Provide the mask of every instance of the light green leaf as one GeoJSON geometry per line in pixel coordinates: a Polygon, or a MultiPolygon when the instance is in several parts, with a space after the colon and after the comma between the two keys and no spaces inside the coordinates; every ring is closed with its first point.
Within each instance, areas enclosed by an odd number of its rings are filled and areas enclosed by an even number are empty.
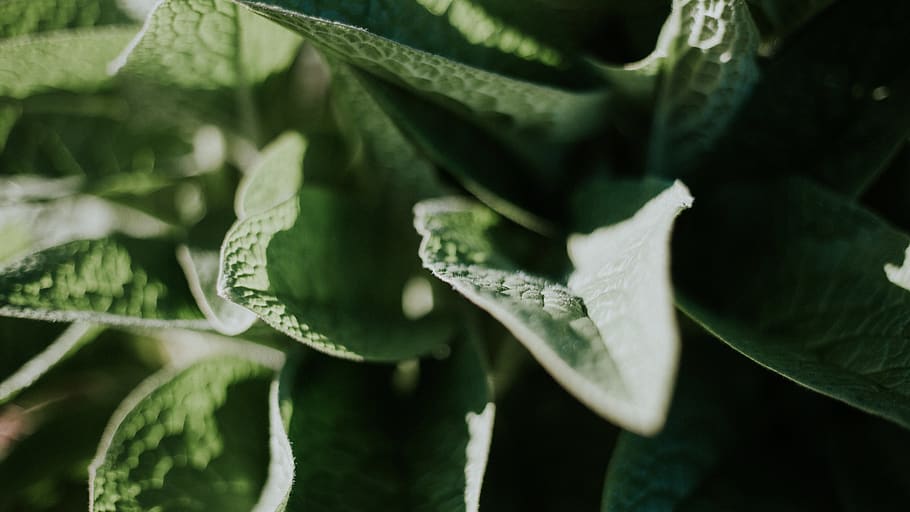
{"type": "Polygon", "coordinates": [[[673,11],[661,33],[657,49],[645,62],[661,67],[649,152],[649,171],[659,175],[669,175],[680,172],[680,168],[691,166],[695,158],[708,149],[725,130],[743,102],[747,99],[759,77],[756,55],[759,41],[758,32],[744,0],[674,0],[673,11]]]}
{"type": "Polygon", "coordinates": [[[208,327],[197,307],[174,257],[174,247],[169,243],[153,240],[142,240],[113,235],[105,239],[75,241],[40,251],[0,269],[0,315],[56,321],[88,321],[126,325],[208,327]]]}
{"type": "Polygon", "coordinates": [[[121,510],[206,510],[247,511],[254,506],[267,476],[269,435],[268,390],[272,369],[238,357],[220,356],[206,359],[182,370],[163,370],[140,385],[121,405],[112,417],[90,468],[90,510],[98,512],[121,510]]]}
{"type": "Polygon", "coordinates": [[[228,0],[164,0],[158,4],[135,39],[112,64],[112,71],[135,75],[163,84],[189,89],[205,90],[250,87],[264,80],[270,75],[287,67],[295,56],[301,39],[291,32],[269,22],[228,0]]]}
{"type": "Polygon", "coordinates": [[[488,119],[497,116],[508,121],[499,124],[506,129],[545,130],[564,140],[598,122],[605,97],[602,91],[575,87],[574,91],[565,88],[532,83],[535,78],[568,76],[567,72],[553,74],[549,66],[563,59],[555,51],[505,25],[502,20],[492,19],[480,4],[466,0],[434,2],[396,2],[358,3],[338,1],[326,2],[275,0],[261,2],[242,0],[252,9],[297,31],[319,48],[361,69],[398,83],[432,98],[446,97],[473,114],[488,119]]]}
{"type": "Polygon", "coordinates": [[[413,269],[406,245],[377,228],[379,213],[361,208],[353,201],[326,190],[304,188],[298,196],[270,210],[241,220],[228,232],[222,250],[222,261],[218,287],[220,295],[250,310],[274,328],[323,352],[351,359],[396,360],[426,353],[447,341],[450,329],[434,319],[406,320],[401,309],[401,292],[413,269]]]}
{"type": "Polygon", "coordinates": [[[91,28],[22,36],[12,39],[0,40],[0,95],[21,99],[37,93],[61,90],[84,93],[96,91],[110,82],[111,78],[107,72],[107,65],[129,41],[136,31],[135,27],[107,27],[103,28],[91,28]]]}
{"type": "Polygon", "coordinates": [[[248,310],[222,298],[217,293],[217,284],[220,265],[220,257],[219,252],[196,248],[181,244],[177,249],[177,259],[186,277],[191,292],[198,306],[211,326],[220,333],[230,336],[241,334],[251,327],[257,317],[248,310]]]}
{"type": "Polygon", "coordinates": [[[627,429],[651,435],[661,428],[668,408],[679,350],[669,281],[668,244],[674,218],[693,201],[685,186],[678,182],[644,205],[632,218],[584,236],[575,236],[569,240],[569,253],[576,267],[567,285],[524,273],[496,249],[489,233],[500,221],[493,212],[475,203],[454,199],[424,201],[415,208],[415,226],[424,238],[419,253],[427,269],[502,322],[564,387],[596,412],[627,429]]]}
{"type": "Polygon", "coordinates": [[[246,174],[238,187],[235,203],[236,216],[241,219],[264,212],[297,195],[303,181],[303,160],[307,147],[307,140],[297,133],[289,132],[282,135],[267,146],[256,163],[246,174]]]}
{"type": "Polygon", "coordinates": [[[301,370],[293,393],[294,407],[289,430],[297,464],[294,488],[288,504],[288,510],[329,511],[347,510],[368,511],[402,510],[477,511],[492,430],[494,411],[481,361],[471,345],[463,343],[456,346],[452,355],[442,362],[427,360],[421,362],[416,392],[402,396],[393,389],[389,371],[382,367],[354,365],[345,361],[319,360],[301,370]]]}
{"type": "MultiPolygon", "coordinates": [[[[30,321],[0,318],[0,323],[5,331],[10,328],[10,332],[3,332],[0,341],[3,353],[12,353],[21,356],[18,352],[24,352],[28,359],[22,362],[21,366],[11,373],[4,371],[0,376],[0,404],[9,400],[19,392],[31,385],[54,366],[72,354],[99,334],[102,329],[88,324],[72,324],[55,337],[25,339],[36,334],[28,329],[23,329],[30,321]],[[33,345],[25,350],[18,348],[24,345],[33,345]],[[41,350],[36,352],[35,348],[41,350]]],[[[46,337],[48,331],[57,329],[56,325],[44,329],[46,337]]],[[[4,357],[4,366],[11,362],[4,357]]]]}
{"type": "Polygon", "coordinates": [[[905,377],[910,360],[910,292],[888,281],[884,266],[901,260],[910,238],[846,199],[801,180],[790,180],[763,186],[754,183],[726,184],[704,192],[705,201],[679,227],[674,250],[674,277],[681,309],[719,338],[758,363],[820,393],[845,402],[860,409],[910,427],[910,384],[905,377]]]}
{"type": "Polygon", "coordinates": [[[121,24],[131,21],[119,8],[120,0],[68,0],[64,2],[57,0],[4,0],[0,5],[0,38],[10,38],[27,34],[77,28],[121,24]]]}

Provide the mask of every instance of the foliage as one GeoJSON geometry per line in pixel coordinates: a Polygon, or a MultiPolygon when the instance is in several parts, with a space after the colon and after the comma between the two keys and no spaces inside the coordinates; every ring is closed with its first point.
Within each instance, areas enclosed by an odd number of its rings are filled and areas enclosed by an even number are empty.
{"type": "Polygon", "coordinates": [[[187,511],[757,510],[899,510],[910,490],[910,213],[910,3],[900,0],[609,0],[374,0],[0,0],[0,510],[187,511]]]}

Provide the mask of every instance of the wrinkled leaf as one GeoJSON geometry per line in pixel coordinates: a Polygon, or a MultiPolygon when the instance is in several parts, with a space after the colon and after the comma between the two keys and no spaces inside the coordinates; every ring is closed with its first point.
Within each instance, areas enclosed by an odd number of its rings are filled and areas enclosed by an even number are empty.
{"type": "Polygon", "coordinates": [[[235,211],[238,218],[242,219],[248,216],[264,212],[297,195],[303,181],[303,161],[307,146],[307,140],[297,133],[289,132],[281,136],[264,149],[258,161],[246,174],[238,187],[235,203],[235,211]]]}
{"type": "Polygon", "coordinates": [[[75,241],[40,251],[0,269],[0,315],[56,321],[88,321],[128,325],[206,327],[207,323],[198,309],[174,256],[174,246],[164,242],[113,236],[105,239],[75,241]]]}
{"type": "Polygon", "coordinates": [[[206,359],[180,371],[164,370],[143,383],[123,402],[109,424],[90,469],[91,510],[97,512],[132,509],[145,510],[218,510],[233,511],[250,510],[257,500],[267,475],[269,451],[268,399],[271,369],[237,357],[222,356],[206,359]]]}
{"type": "Polygon", "coordinates": [[[56,0],[6,0],[0,3],[0,38],[10,38],[27,34],[77,28],[121,24],[131,21],[120,8],[121,0],[70,0],[63,2],[56,0]]]}
{"type": "Polygon", "coordinates": [[[181,245],[177,249],[177,259],[186,277],[191,292],[199,308],[211,326],[220,333],[231,336],[243,333],[255,322],[256,316],[248,310],[224,299],[217,294],[217,284],[220,265],[220,256],[218,252],[181,245]]]}
{"type": "Polygon", "coordinates": [[[569,253],[576,268],[566,285],[523,272],[497,250],[491,231],[501,221],[493,212],[475,203],[451,198],[420,203],[415,209],[415,226],[424,238],[419,252],[426,268],[504,324],[563,386],[595,411],[623,427],[644,434],[654,434],[664,422],[679,352],[668,274],[668,243],[674,217],[693,200],[683,184],[677,183],[652,200],[630,219],[569,240],[569,253]]]}

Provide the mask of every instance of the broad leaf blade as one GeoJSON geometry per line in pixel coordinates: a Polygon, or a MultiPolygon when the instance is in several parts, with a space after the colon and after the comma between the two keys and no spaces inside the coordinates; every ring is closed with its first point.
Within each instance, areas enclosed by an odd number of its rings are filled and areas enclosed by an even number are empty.
{"type": "Polygon", "coordinates": [[[175,259],[173,246],[164,242],[113,236],[105,239],[75,241],[41,251],[0,269],[0,315],[58,321],[89,321],[127,325],[207,327],[207,323],[197,308],[175,259]]]}
{"type": "Polygon", "coordinates": [[[650,435],[661,428],[668,405],[679,350],[669,286],[667,247],[674,217],[692,202],[685,187],[678,182],[648,203],[632,219],[570,241],[569,249],[577,268],[567,286],[523,272],[497,250],[489,233],[499,220],[494,213],[475,203],[452,199],[421,202],[415,209],[415,226],[424,238],[419,253],[427,269],[502,322],[558,381],[584,403],[603,416],[628,429],[650,435]],[[631,308],[619,307],[619,299],[630,300],[631,308]],[[655,310],[659,318],[650,318],[655,310]]]}
{"type": "Polygon", "coordinates": [[[289,430],[297,464],[294,490],[289,501],[289,510],[333,511],[338,510],[378,511],[390,510],[476,511],[491,433],[494,410],[478,355],[470,345],[460,343],[446,361],[422,364],[416,394],[396,397],[387,371],[380,367],[356,366],[344,361],[321,360],[300,373],[294,392],[294,409],[289,430]]]}
{"type": "Polygon", "coordinates": [[[240,184],[236,193],[235,208],[237,217],[241,219],[256,214],[264,212],[294,197],[301,187],[303,180],[303,161],[307,146],[307,140],[297,133],[288,132],[276,139],[265,148],[256,164],[247,172],[240,184]]]}
{"type": "Polygon", "coordinates": [[[99,512],[127,509],[214,509],[230,511],[250,510],[255,503],[266,477],[268,462],[268,391],[271,369],[236,357],[220,356],[201,361],[181,371],[165,370],[146,381],[129,396],[113,416],[90,469],[91,510],[99,512]]]}
{"type": "Polygon", "coordinates": [[[21,99],[37,93],[61,90],[84,93],[96,91],[110,82],[111,78],[107,72],[107,65],[129,41],[136,31],[134,27],[111,27],[107,28],[90,28],[19,37],[0,41],[0,97],[5,96],[21,99]]]}
{"type": "Polygon", "coordinates": [[[122,24],[131,21],[120,8],[121,0],[70,0],[63,2],[56,0],[6,0],[0,4],[0,39],[24,35],[58,30],[122,24]]]}
{"type": "Polygon", "coordinates": [[[270,210],[241,220],[229,232],[223,245],[219,293],[235,303],[251,310],[272,327],[323,352],[352,359],[397,360],[425,353],[447,341],[450,328],[434,319],[406,320],[401,310],[401,293],[412,267],[398,240],[375,228],[377,213],[364,209],[348,199],[325,190],[304,188],[298,196],[270,210]]]}
{"type": "Polygon", "coordinates": [[[900,262],[910,239],[862,209],[805,181],[791,180],[764,187],[751,183],[723,186],[723,194],[706,192],[697,213],[682,223],[674,250],[674,273],[680,308],[711,332],[753,360],[809,388],[905,426],[910,426],[910,390],[904,377],[910,350],[910,335],[906,320],[910,307],[910,292],[887,280],[885,264],[900,262]]]}

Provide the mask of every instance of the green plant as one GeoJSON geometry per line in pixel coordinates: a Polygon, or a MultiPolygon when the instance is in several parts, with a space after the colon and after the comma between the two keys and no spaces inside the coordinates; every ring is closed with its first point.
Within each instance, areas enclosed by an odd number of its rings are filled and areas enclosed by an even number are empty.
{"type": "Polygon", "coordinates": [[[0,0],[0,510],[167,510],[606,510],[901,510],[910,499],[910,369],[910,65],[910,3],[900,0],[609,0],[389,0],[372,2],[292,0],[0,0]]]}

